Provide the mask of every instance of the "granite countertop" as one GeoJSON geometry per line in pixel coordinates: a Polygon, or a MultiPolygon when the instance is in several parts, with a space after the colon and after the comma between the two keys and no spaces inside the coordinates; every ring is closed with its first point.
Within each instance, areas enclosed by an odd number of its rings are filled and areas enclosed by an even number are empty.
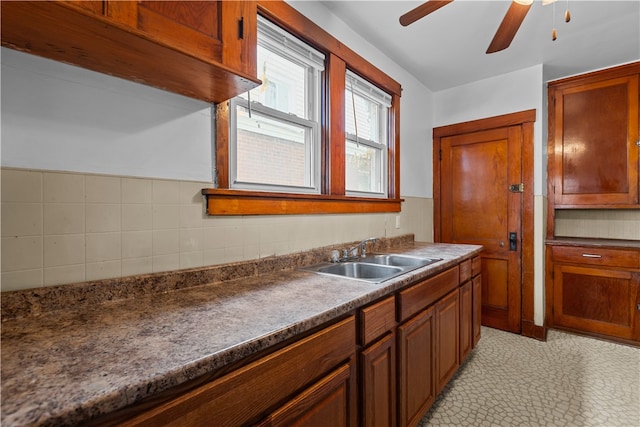
{"type": "Polygon", "coordinates": [[[634,249],[640,249],[640,240],[628,240],[585,238],[563,237],[554,237],[545,241],[546,244],[551,245],[578,246],[586,246],[606,248],[619,248],[623,249],[627,248],[634,249]]]}
{"type": "Polygon", "coordinates": [[[351,312],[355,309],[403,287],[418,279],[430,276],[480,252],[481,246],[413,243],[393,251],[414,255],[444,258],[441,261],[379,284],[330,277],[293,269],[166,292],[154,293],[91,305],[61,308],[32,316],[3,319],[2,328],[1,377],[2,407],[1,422],[3,426],[44,425],[76,425],[128,406],[182,383],[194,379],[351,312]]]}

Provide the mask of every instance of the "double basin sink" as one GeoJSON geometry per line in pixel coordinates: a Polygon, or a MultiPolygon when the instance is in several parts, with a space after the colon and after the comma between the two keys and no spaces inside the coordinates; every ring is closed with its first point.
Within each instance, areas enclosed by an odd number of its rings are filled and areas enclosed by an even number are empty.
{"type": "Polygon", "coordinates": [[[343,277],[373,283],[380,283],[415,269],[432,264],[442,260],[439,258],[427,258],[395,254],[371,254],[344,262],[319,264],[314,266],[304,268],[304,270],[315,272],[319,274],[343,277]]]}

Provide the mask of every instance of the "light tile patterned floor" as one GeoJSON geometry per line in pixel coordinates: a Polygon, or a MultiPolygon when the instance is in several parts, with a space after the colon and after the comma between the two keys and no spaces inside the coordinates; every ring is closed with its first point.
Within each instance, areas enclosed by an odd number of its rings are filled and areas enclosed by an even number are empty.
{"type": "Polygon", "coordinates": [[[548,332],[547,343],[490,328],[483,327],[480,343],[422,420],[419,426],[561,426],[640,427],[640,349],[552,330],[548,332]]]}

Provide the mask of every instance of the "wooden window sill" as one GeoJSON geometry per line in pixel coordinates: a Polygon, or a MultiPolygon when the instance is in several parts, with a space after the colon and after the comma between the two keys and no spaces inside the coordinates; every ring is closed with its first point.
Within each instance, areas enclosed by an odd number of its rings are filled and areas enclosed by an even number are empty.
{"type": "Polygon", "coordinates": [[[277,215],[300,214],[332,214],[400,212],[403,199],[373,198],[326,195],[314,195],[231,190],[206,188],[201,191],[206,198],[208,215],[277,215]]]}

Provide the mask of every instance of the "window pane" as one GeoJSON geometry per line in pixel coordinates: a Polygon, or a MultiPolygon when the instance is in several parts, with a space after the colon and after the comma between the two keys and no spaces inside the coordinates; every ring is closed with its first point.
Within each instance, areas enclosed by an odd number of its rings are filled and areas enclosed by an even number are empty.
{"type": "MultiPolygon", "coordinates": [[[[305,81],[307,73],[306,67],[294,62],[259,45],[257,49],[258,78],[262,80],[263,84],[250,92],[252,102],[258,102],[264,105],[288,114],[294,114],[301,118],[309,119],[306,109],[306,92],[305,81]]],[[[240,97],[247,99],[247,94],[243,93],[240,97]]]]}
{"type": "Polygon", "coordinates": [[[287,122],[275,120],[253,111],[250,119],[246,107],[237,106],[237,145],[236,149],[237,165],[237,181],[247,183],[309,187],[313,185],[311,177],[312,151],[308,145],[311,144],[311,128],[287,122]]]}
{"type": "Polygon", "coordinates": [[[379,120],[379,104],[372,101],[355,93],[352,100],[352,94],[347,81],[347,89],[345,93],[345,120],[346,132],[355,135],[356,133],[356,127],[354,123],[353,105],[355,100],[355,106],[357,118],[357,137],[380,143],[379,120]]]}
{"type": "Polygon", "coordinates": [[[346,142],[346,188],[350,191],[356,191],[378,193],[382,193],[382,172],[383,168],[382,163],[383,156],[381,150],[377,149],[350,141],[346,142]]]}

